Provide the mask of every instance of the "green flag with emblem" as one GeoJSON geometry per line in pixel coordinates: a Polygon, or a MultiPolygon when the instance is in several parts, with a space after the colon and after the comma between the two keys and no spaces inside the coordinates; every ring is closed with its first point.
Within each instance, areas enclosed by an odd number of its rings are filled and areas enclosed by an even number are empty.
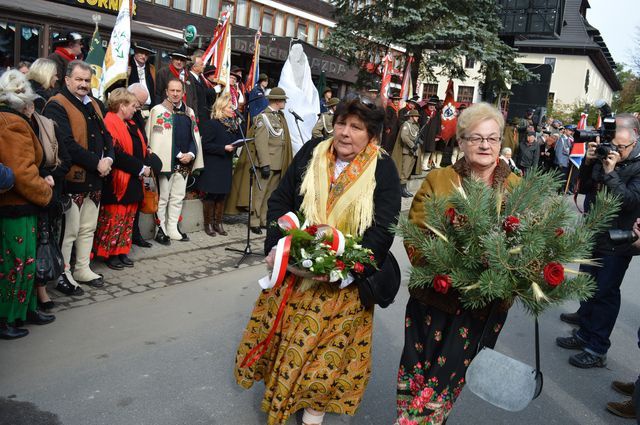
{"type": "Polygon", "coordinates": [[[85,61],[92,67],[92,76],[91,87],[96,90],[99,88],[102,71],[102,67],[105,54],[105,50],[102,44],[102,41],[96,24],[96,28],[93,34],[88,53],[85,61]]]}

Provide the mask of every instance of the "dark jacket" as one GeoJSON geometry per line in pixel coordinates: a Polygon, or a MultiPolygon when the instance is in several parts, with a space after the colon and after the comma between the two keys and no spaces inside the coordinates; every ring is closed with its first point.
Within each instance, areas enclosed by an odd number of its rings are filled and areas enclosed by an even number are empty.
{"type": "Polygon", "coordinates": [[[533,167],[537,167],[540,156],[540,144],[536,139],[530,146],[525,139],[520,141],[519,146],[516,162],[517,166],[522,169],[528,169],[533,167]]]}
{"type": "Polygon", "coordinates": [[[15,178],[12,170],[8,167],[0,163],[0,193],[9,189],[14,185],[15,178]]]}
{"type": "MultiPolygon", "coordinates": [[[[164,95],[160,100],[161,101],[156,102],[155,71],[155,67],[148,61],[145,65],[145,76],[146,86],[149,93],[150,99],[150,106],[154,106],[156,104],[160,102],[164,99],[164,95]]],[[[137,65],[133,57],[131,55],[129,64],[131,68],[131,71],[129,75],[128,84],[130,85],[134,83],[140,82],[139,77],[137,70],[137,65]]]]}
{"type": "MultiPolygon", "coordinates": [[[[161,169],[153,161],[159,157],[152,155],[146,155],[143,143],[135,125],[127,122],[127,126],[133,142],[133,154],[129,155],[116,145],[114,148],[115,158],[113,168],[121,170],[131,175],[123,197],[119,200],[116,198],[113,186],[113,173],[111,173],[105,178],[104,183],[101,200],[101,204],[119,204],[123,205],[130,204],[138,204],[143,198],[142,178],[140,174],[144,165],[151,166],[156,170],[161,169]]],[[[140,132],[144,140],[144,127],[140,132]]]]}
{"type": "MultiPolygon", "coordinates": [[[[156,75],[155,88],[155,94],[154,103],[152,106],[162,103],[167,96],[166,91],[167,85],[170,80],[176,78],[171,72],[168,65],[157,71],[156,75]]],[[[188,74],[188,70],[185,69],[186,76],[188,74]]]]}
{"type": "Polygon", "coordinates": [[[436,109],[435,113],[428,122],[426,129],[423,131],[422,135],[424,143],[424,152],[436,152],[436,136],[440,133],[441,129],[441,109],[436,109]]]}
{"type": "MultiPolygon", "coordinates": [[[[596,160],[591,163],[584,162],[579,169],[579,193],[588,195],[587,199],[593,201],[597,192],[605,187],[613,194],[619,196],[622,202],[622,206],[617,216],[610,225],[611,229],[631,230],[636,218],[640,217],[640,143],[636,145],[626,160],[616,164],[615,169],[610,173],[605,175],[603,169],[601,160],[596,160]]],[[[594,253],[601,255],[614,255],[619,256],[638,255],[640,251],[629,244],[612,244],[606,232],[597,237],[594,253]]]]}
{"type": "Polygon", "coordinates": [[[397,136],[400,127],[400,123],[397,111],[390,105],[388,105],[385,110],[384,127],[381,146],[387,151],[390,155],[393,150],[397,136]]]}
{"type": "Polygon", "coordinates": [[[86,149],[76,142],[72,132],[69,118],[64,107],[55,101],[51,101],[45,106],[44,115],[56,122],[56,137],[59,143],[63,143],[71,159],[71,163],[79,166],[86,171],[86,176],[83,182],[66,181],[67,193],[80,193],[102,190],[102,179],[96,169],[101,158],[106,157],[115,158],[111,136],[106,129],[102,120],[95,111],[91,103],[85,105],[65,88],[61,89],[61,94],[71,101],[75,108],[83,112],[87,127],[88,141],[86,149]]]}
{"type": "MultiPolygon", "coordinates": [[[[397,223],[401,205],[399,176],[390,155],[383,154],[378,160],[375,173],[376,185],[374,193],[374,205],[375,209],[374,224],[365,231],[362,241],[364,247],[372,249],[377,263],[382,265],[391,246],[394,237],[389,228],[397,223]]],[[[267,222],[272,223],[289,211],[295,212],[299,211],[303,198],[300,194],[300,188],[306,168],[310,161],[314,149],[321,141],[312,141],[305,143],[293,159],[278,187],[271,196],[268,202],[267,222]]],[[[265,241],[265,254],[269,253],[283,235],[278,227],[269,227],[265,241]]],[[[372,274],[374,270],[365,270],[365,274],[372,274]]]]}
{"type": "Polygon", "coordinates": [[[258,83],[249,93],[247,103],[250,117],[253,118],[262,112],[269,104],[266,98],[265,92],[258,83]]]}
{"type": "Polygon", "coordinates": [[[29,80],[30,85],[34,91],[38,96],[34,101],[35,111],[41,114],[43,110],[46,103],[53,94],[55,90],[51,89],[46,89],[38,82],[34,80],[29,80]]]}
{"type": "Polygon", "coordinates": [[[193,109],[195,115],[198,120],[198,123],[201,124],[210,119],[210,106],[207,105],[207,86],[204,82],[204,76],[197,78],[189,71],[187,75],[187,80],[185,85],[186,89],[186,104],[193,109]]]}
{"type": "Polygon", "coordinates": [[[232,164],[233,152],[226,152],[224,149],[225,146],[237,140],[241,137],[238,129],[233,130],[225,125],[220,121],[216,119],[211,119],[200,126],[200,130],[202,138],[202,145],[204,165],[204,169],[198,178],[197,184],[199,190],[207,193],[220,194],[230,193],[232,177],[232,164]]]}

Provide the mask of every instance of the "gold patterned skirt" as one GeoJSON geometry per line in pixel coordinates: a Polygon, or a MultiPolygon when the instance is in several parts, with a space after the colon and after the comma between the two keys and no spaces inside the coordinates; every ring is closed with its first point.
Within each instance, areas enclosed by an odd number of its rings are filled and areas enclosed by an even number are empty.
{"type": "Polygon", "coordinates": [[[297,290],[302,280],[298,279],[285,306],[275,334],[266,347],[266,351],[252,366],[242,365],[247,354],[269,334],[286,291],[286,281],[281,287],[262,292],[257,301],[237,352],[235,374],[238,385],[248,389],[257,381],[264,380],[265,392],[261,407],[267,414],[267,425],[284,424],[290,415],[303,408],[310,408],[325,412],[354,415],[360,403],[369,378],[373,323],[373,309],[367,309],[361,304],[356,283],[341,289],[334,283],[320,283],[303,292],[297,290]]]}

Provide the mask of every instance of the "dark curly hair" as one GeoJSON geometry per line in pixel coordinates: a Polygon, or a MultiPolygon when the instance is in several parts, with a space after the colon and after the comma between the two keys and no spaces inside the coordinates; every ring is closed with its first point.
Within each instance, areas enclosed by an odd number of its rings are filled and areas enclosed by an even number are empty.
{"type": "Polygon", "coordinates": [[[380,108],[376,107],[376,105],[367,98],[361,98],[357,97],[341,101],[337,106],[334,114],[333,121],[334,126],[338,119],[352,115],[357,117],[364,122],[369,136],[371,138],[375,137],[380,139],[383,127],[384,119],[384,111],[380,108]]]}

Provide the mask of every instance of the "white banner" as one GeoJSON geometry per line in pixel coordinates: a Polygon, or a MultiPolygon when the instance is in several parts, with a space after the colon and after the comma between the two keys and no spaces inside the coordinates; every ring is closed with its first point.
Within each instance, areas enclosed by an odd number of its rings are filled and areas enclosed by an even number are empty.
{"type": "Polygon", "coordinates": [[[317,90],[312,81],[309,62],[301,44],[294,44],[291,48],[288,58],[283,67],[280,79],[278,86],[284,89],[288,98],[286,107],[284,111],[292,141],[293,151],[294,155],[304,143],[311,139],[312,130],[318,119],[318,115],[320,111],[319,102],[319,96],[317,90]],[[298,122],[300,129],[299,134],[294,116],[288,110],[294,110],[305,122],[298,122]],[[302,138],[299,136],[302,132],[302,138]]]}
{"type": "Polygon", "coordinates": [[[129,56],[131,40],[131,16],[130,9],[134,4],[134,0],[129,1],[123,0],[113,29],[102,67],[103,71],[99,89],[99,97],[104,99],[104,93],[108,90],[111,85],[120,80],[126,80],[128,71],[129,56]]]}

